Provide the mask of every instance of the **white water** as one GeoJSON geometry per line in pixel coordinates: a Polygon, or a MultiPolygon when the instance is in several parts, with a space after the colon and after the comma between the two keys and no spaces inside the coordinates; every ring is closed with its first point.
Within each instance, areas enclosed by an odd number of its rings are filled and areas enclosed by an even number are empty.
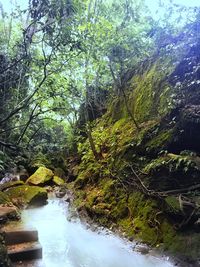
{"type": "MultiPolygon", "coordinates": [[[[34,209],[29,209],[22,212],[22,224],[25,226],[31,226],[36,228],[39,233],[39,239],[43,249],[43,266],[48,267],[156,267],[173,267],[172,263],[171,263],[165,259],[161,259],[148,255],[142,255],[134,251],[130,243],[114,235],[104,231],[95,232],[89,229],[82,223],[78,220],[72,221],[67,220],[68,211],[67,206],[58,200],[49,200],[49,202],[46,206],[34,209]]],[[[36,263],[30,266],[38,266],[36,263]]]]}

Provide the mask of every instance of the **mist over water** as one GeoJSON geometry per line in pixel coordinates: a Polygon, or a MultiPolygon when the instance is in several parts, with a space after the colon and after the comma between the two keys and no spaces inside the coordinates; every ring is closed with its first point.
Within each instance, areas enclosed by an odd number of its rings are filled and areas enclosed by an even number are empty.
{"type": "MultiPolygon", "coordinates": [[[[22,212],[22,225],[29,227],[35,227],[39,233],[39,239],[43,249],[43,263],[45,267],[155,267],[172,267],[173,265],[166,260],[157,258],[149,255],[142,255],[133,251],[132,244],[118,237],[105,231],[94,232],[78,220],[72,221],[67,219],[68,212],[67,205],[59,200],[49,200],[49,202],[46,206],[34,209],[29,209],[22,212]]],[[[39,265],[31,265],[35,267],[39,265]]]]}

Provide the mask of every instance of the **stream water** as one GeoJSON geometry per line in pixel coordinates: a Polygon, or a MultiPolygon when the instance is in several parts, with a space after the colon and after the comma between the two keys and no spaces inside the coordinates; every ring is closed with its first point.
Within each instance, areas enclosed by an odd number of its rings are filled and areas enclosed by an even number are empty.
{"type": "Polygon", "coordinates": [[[47,267],[155,267],[172,267],[175,266],[164,258],[160,258],[150,255],[142,255],[139,253],[133,251],[133,243],[125,241],[125,240],[105,230],[93,231],[90,229],[78,219],[74,220],[67,219],[69,216],[69,210],[66,203],[58,199],[49,199],[48,205],[38,208],[24,210],[22,213],[22,222],[19,224],[25,227],[33,227],[37,229],[39,233],[39,239],[43,249],[43,260],[30,263],[16,265],[16,266],[47,267]]]}

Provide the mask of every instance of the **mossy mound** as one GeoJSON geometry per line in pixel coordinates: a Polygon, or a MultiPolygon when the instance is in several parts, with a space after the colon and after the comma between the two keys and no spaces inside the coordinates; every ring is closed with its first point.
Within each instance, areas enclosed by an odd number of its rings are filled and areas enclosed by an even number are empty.
{"type": "Polygon", "coordinates": [[[75,192],[76,198],[75,203],[79,210],[86,210],[89,216],[98,223],[106,227],[110,227],[113,223],[125,233],[128,238],[135,239],[145,242],[151,245],[155,245],[162,241],[163,235],[160,230],[160,226],[158,220],[160,219],[160,215],[158,205],[153,199],[148,199],[142,194],[138,192],[128,194],[124,189],[117,186],[115,182],[109,179],[108,180],[104,179],[96,187],[86,187],[83,195],[83,191],[79,190],[75,192]]]}
{"type": "Polygon", "coordinates": [[[48,198],[47,193],[48,192],[44,189],[36,186],[22,185],[21,186],[10,188],[4,193],[11,199],[11,200],[15,205],[20,206],[24,205],[25,206],[38,206],[46,204],[47,198],[48,198]]]}
{"type": "Polygon", "coordinates": [[[43,185],[48,182],[52,179],[54,175],[52,171],[53,170],[48,169],[45,167],[39,167],[35,173],[29,177],[27,181],[26,182],[26,183],[34,185],[43,185]]]}
{"type": "Polygon", "coordinates": [[[53,176],[53,182],[57,185],[59,186],[64,184],[65,183],[63,179],[57,176],[53,176]]]}
{"type": "Polygon", "coordinates": [[[10,182],[5,183],[1,185],[0,186],[0,190],[3,191],[7,190],[8,188],[15,187],[19,185],[23,185],[25,183],[22,181],[12,181],[10,182]]]}

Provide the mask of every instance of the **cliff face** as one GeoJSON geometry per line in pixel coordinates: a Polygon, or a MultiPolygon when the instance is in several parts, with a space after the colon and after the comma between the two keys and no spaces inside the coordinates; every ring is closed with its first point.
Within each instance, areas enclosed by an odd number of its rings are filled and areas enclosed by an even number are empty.
{"type": "Polygon", "coordinates": [[[197,29],[197,25],[191,25],[181,36],[164,48],[160,48],[159,52],[150,60],[141,63],[132,78],[128,80],[124,89],[126,97],[122,95],[114,98],[108,105],[108,110],[103,117],[95,121],[92,134],[96,148],[100,156],[100,160],[95,160],[88,140],[79,143],[79,153],[81,157],[81,162],[78,168],[78,175],[74,185],[76,196],[76,204],[80,210],[86,211],[93,219],[106,226],[120,228],[129,238],[141,240],[151,245],[161,246],[175,254],[194,260],[198,259],[200,246],[199,222],[200,188],[200,53],[200,46],[197,29]],[[133,116],[140,128],[137,128],[132,118],[133,116]]]}

